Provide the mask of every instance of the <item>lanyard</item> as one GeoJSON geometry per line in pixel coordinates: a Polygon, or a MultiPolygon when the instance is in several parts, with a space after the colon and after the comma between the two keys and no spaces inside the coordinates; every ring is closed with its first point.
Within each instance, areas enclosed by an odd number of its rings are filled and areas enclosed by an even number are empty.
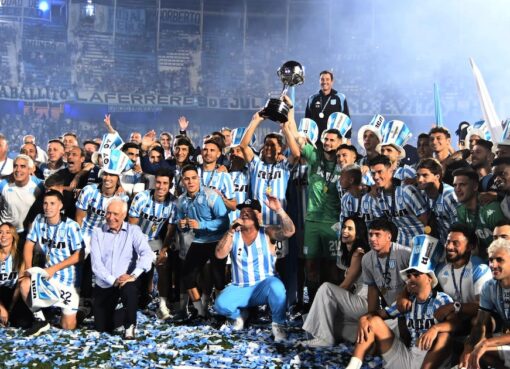
{"type": "Polygon", "coordinates": [[[51,246],[52,244],[54,248],[57,244],[57,238],[59,226],[61,222],[60,221],[55,225],[55,229],[51,238],[50,237],[50,227],[51,227],[47,221],[47,219],[45,219],[45,223],[47,228],[46,231],[47,240],[49,241],[47,247],[46,255],[46,259],[49,263],[49,258],[51,250],[51,246]]]}
{"type": "Polygon", "coordinates": [[[459,287],[458,287],[455,276],[453,264],[451,264],[451,273],[455,291],[455,295],[454,297],[455,301],[462,302],[462,281],[466,270],[467,264],[465,264],[461,272],[459,283],[459,287]]]}
{"type": "Polygon", "coordinates": [[[322,118],[324,118],[324,111],[330,101],[331,97],[331,93],[327,100],[325,104],[323,105],[322,99],[322,95],[320,96],[320,100],[322,108],[321,112],[319,113],[319,117],[322,118]]]}
{"type": "Polygon", "coordinates": [[[419,335],[419,330],[420,332],[418,321],[418,305],[423,305],[423,307],[421,310],[420,318],[423,322],[423,329],[425,326],[425,320],[428,308],[428,306],[431,300],[433,292],[431,292],[428,297],[426,301],[423,303],[419,303],[416,298],[414,308],[414,328],[416,333],[416,337],[420,336],[419,335]]]}
{"type": "Polygon", "coordinates": [[[216,172],[216,167],[211,174],[211,175],[206,185],[204,182],[204,180],[206,171],[202,169],[202,174],[201,179],[202,185],[203,185],[208,188],[210,188],[210,185],[214,176],[216,172]]]}
{"type": "Polygon", "coordinates": [[[385,264],[385,268],[383,271],[382,265],[379,259],[380,258],[376,256],[376,260],[378,264],[379,269],[384,273],[382,273],[383,279],[383,285],[382,289],[384,290],[388,290],[390,286],[391,281],[391,277],[389,272],[390,266],[389,267],[391,254],[392,248],[392,244],[390,247],[389,253],[386,259],[385,264]]]}
{"type": "Polygon", "coordinates": [[[395,187],[394,186],[391,195],[391,207],[386,200],[386,196],[383,189],[380,191],[381,199],[389,210],[390,213],[389,218],[393,218],[393,217],[396,213],[396,194],[397,188],[395,187]]]}

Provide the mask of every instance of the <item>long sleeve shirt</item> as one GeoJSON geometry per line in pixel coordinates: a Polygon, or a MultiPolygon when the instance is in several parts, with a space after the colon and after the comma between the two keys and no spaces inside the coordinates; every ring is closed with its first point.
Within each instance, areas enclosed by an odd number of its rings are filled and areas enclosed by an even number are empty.
{"type": "Polygon", "coordinates": [[[142,272],[150,270],[154,255],[148,243],[147,238],[143,233],[139,226],[130,224],[124,222],[119,232],[117,233],[109,228],[107,224],[100,227],[95,228],[92,234],[91,245],[91,257],[92,269],[96,279],[96,284],[102,288],[108,288],[113,286],[117,278],[124,274],[130,274],[138,277],[142,272]]]}

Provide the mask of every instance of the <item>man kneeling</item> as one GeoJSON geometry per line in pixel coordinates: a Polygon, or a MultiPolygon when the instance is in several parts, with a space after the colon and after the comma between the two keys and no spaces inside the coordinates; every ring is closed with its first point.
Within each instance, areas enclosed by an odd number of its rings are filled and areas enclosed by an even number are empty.
{"type": "Polygon", "coordinates": [[[275,242],[287,239],[295,233],[294,224],[281,206],[279,200],[275,197],[267,195],[266,205],[278,215],[280,225],[260,227],[259,218],[261,206],[257,200],[247,200],[236,208],[240,210],[240,218],[236,219],[216,247],[216,257],[222,259],[230,255],[232,262],[232,283],[224,289],[215,302],[215,311],[235,321],[233,328],[237,330],[241,330],[247,317],[245,308],[269,304],[272,315],[272,328],[276,343],[286,340],[286,334],[283,328],[286,316],[286,293],[285,288],[281,280],[274,276],[274,266],[276,258],[275,242]]]}
{"type": "Polygon", "coordinates": [[[361,317],[359,323],[357,343],[352,357],[346,369],[360,369],[365,355],[374,343],[379,353],[381,353],[384,361],[384,368],[395,369],[441,368],[448,360],[449,332],[453,331],[456,322],[455,317],[451,320],[439,323],[436,318],[436,312],[442,305],[453,302],[451,297],[442,292],[436,292],[432,290],[437,284],[437,280],[433,271],[418,266],[408,268],[401,271],[402,278],[406,280],[407,288],[411,296],[412,305],[411,309],[402,314],[396,309],[396,302],[385,309],[379,311],[375,314],[368,314],[361,317]],[[399,315],[404,315],[411,339],[409,347],[400,339],[396,337],[392,330],[385,324],[384,319],[393,318],[399,315]]]}

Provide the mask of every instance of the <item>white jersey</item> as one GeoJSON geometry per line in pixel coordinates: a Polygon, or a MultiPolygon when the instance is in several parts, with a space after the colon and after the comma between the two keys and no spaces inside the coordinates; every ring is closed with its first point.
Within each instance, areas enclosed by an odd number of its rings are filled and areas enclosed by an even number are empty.
{"type": "Polygon", "coordinates": [[[142,230],[142,232],[148,236],[148,240],[152,241],[156,239],[163,239],[160,233],[163,226],[167,221],[171,224],[175,224],[176,201],[175,197],[169,194],[164,202],[158,202],[154,200],[154,191],[150,190],[146,190],[137,194],[133,200],[129,210],[129,217],[138,218],[139,220],[138,224],[142,230]]]}
{"type": "Polygon", "coordinates": [[[11,254],[9,254],[6,259],[2,262],[0,262],[0,287],[15,288],[19,277],[18,271],[18,267],[14,264],[14,260],[11,254]]]}
{"type": "Polygon", "coordinates": [[[482,259],[477,256],[472,256],[469,262],[463,268],[453,269],[451,263],[441,263],[436,268],[435,274],[444,292],[451,296],[453,299],[462,303],[473,303],[477,302],[476,296],[480,296],[483,285],[493,277],[487,264],[484,264],[482,259]]]}
{"type": "Polygon", "coordinates": [[[265,279],[274,275],[274,267],[276,256],[271,254],[268,241],[263,226],[258,230],[258,234],[252,244],[246,245],[243,240],[241,232],[235,232],[233,237],[232,248],[230,255],[232,262],[232,284],[242,287],[252,286],[265,279]]]}
{"type": "Polygon", "coordinates": [[[13,171],[13,160],[9,158],[5,158],[7,159],[3,161],[0,161],[0,178],[9,176],[13,171]]]}
{"type": "Polygon", "coordinates": [[[289,180],[291,167],[287,159],[271,164],[267,164],[255,155],[253,159],[249,164],[252,197],[260,202],[262,209],[262,214],[263,224],[268,225],[278,224],[278,219],[277,214],[265,205],[266,194],[269,193],[278,198],[283,208],[286,209],[286,195],[287,185],[289,180]]]}
{"type": "MultiPolygon", "coordinates": [[[[100,188],[97,184],[93,184],[84,187],[80,194],[76,204],[76,208],[88,212],[83,221],[81,229],[83,235],[91,235],[94,228],[105,224],[106,209],[108,201],[111,197],[105,197],[101,192],[100,188]]],[[[128,202],[130,200],[126,194],[120,195],[124,201],[128,202]]]]}
{"type": "Polygon", "coordinates": [[[43,190],[43,184],[41,180],[34,176],[31,176],[28,182],[25,186],[18,186],[14,183],[10,183],[6,180],[0,181],[0,223],[9,222],[14,225],[19,233],[24,231],[23,223],[32,205],[37,197],[43,190]]]}
{"type": "MultiPolygon", "coordinates": [[[[48,224],[46,219],[43,214],[39,214],[35,219],[31,229],[26,238],[33,242],[41,248],[46,257],[45,267],[49,267],[60,263],[68,258],[75,252],[84,248],[83,240],[78,223],[68,218],[63,219],[62,221],[55,225],[48,224]]],[[[76,264],[55,272],[54,276],[58,281],[68,286],[79,286],[80,281],[76,264]]]]}

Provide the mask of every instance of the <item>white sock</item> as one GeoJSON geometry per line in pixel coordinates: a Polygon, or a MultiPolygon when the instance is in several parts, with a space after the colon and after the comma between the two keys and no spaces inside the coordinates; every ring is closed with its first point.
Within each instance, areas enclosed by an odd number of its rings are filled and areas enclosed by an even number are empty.
{"type": "Polygon", "coordinates": [[[197,309],[199,317],[200,316],[205,316],[205,310],[204,305],[203,305],[201,300],[198,300],[193,302],[193,306],[197,309]]]}
{"type": "Polygon", "coordinates": [[[360,369],[363,363],[359,358],[355,357],[351,357],[350,361],[348,365],[345,369],[360,369]]]}
{"type": "Polygon", "coordinates": [[[42,310],[38,310],[38,311],[33,312],[34,318],[37,320],[44,321],[45,319],[45,317],[42,310]]]}
{"type": "Polygon", "coordinates": [[[160,307],[167,307],[167,297],[160,297],[159,304],[160,307]]]}

